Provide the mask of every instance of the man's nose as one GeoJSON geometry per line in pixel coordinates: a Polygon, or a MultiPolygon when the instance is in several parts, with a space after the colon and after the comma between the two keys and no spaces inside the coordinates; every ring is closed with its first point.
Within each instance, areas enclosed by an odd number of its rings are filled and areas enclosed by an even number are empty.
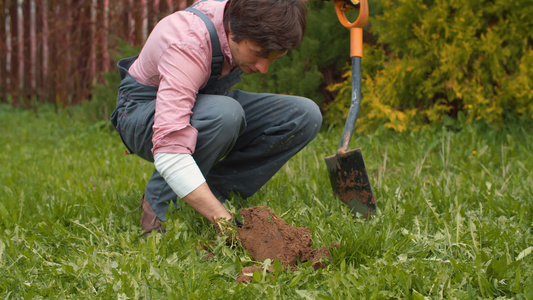
{"type": "Polygon", "coordinates": [[[266,59],[260,59],[255,65],[256,69],[261,73],[264,74],[268,71],[269,65],[270,64],[269,60],[265,58],[266,59]]]}

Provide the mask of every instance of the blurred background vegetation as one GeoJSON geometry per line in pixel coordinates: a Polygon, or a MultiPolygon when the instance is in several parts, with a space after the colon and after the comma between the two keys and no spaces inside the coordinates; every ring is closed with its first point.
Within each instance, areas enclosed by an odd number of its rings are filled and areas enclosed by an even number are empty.
{"type": "MultiPolygon", "coordinates": [[[[483,121],[497,127],[509,119],[533,119],[533,17],[533,7],[530,0],[404,0],[400,1],[380,0],[369,0],[370,16],[364,30],[364,56],[362,62],[362,106],[357,127],[358,131],[372,131],[382,125],[395,131],[417,130],[435,123],[453,123],[454,118],[466,122],[483,121]]],[[[349,32],[338,21],[331,1],[310,1],[307,32],[301,46],[270,66],[268,74],[245,75],[242,82],[235,87],[254,92],[267,92],[300,95],[313,99],[322,109],[326,126],[343,125],[350,104],[351,82],[349,48],[349,32]]],[[[69,101],[60,104],[79,104],[87,111],[87,117],[105,121],[114,108],[119,76],[114,67],[92,81],[89,95],[80,103],[69,101]]],[[[125,40],[119,36],[110,35],[110,50],[112,65],[120,58],[136,55],[140,50],[143,39],[125,40]]],[[[357,14],[353,10],[347,18],[355,20],[357,14]]],[[[17,103],[12,97],[8,102],[17,103]]],[[[57,98],[48,101],[58,103],[57,98]]]]}

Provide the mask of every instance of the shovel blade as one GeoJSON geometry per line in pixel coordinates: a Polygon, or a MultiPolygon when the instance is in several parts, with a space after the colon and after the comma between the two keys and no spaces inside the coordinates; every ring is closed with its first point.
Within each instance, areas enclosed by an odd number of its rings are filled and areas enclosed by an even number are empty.
{"type": "Polygon", "coordinates": [[[344,152],[339,152],[335,155],[329,156],[325,158],[328,172],[335,197],[346,203],[355,216],[357,212],[365,218],[369,220],[376,209],[376,202],[373,194],[363,158],[362,153],[360,148],[344,152]]]}

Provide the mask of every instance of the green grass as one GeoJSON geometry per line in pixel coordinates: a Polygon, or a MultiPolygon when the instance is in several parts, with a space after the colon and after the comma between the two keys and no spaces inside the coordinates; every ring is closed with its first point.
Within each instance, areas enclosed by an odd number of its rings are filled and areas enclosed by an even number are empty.
{"type": "MultiPolygon", "coordinates": [[[[291,225],[309,228],[313,233],[314,246],[319,247],[340,243],[340,248],[331,248],[332,260],[327,268],[315,272],[309,264],[303,264],[296,272],[276,271],[274,278],[258,273],[250,285],[235,283],[241,268],[254,264],[243,250],[229,248],[209,223],[188,206],[168,216],[166,235],[153,234],[147,238],[141,236],[139,201],[153,166],[137,157],[125,155],[119,137],[103,122],[88,122],[74,110],[55,111],[49,107],[42,107],[37,114],[0,105],[0,192],[0,297],[7,299],[60,298],[249,299],[269,298],[292,299],[479,299],[495,298],[533,299],[533,123],[525,121],[515,121],[498,131],[483,124],[466,125],[456,122],[449,128],[434,126],[417,133],[393,133],[384,129],[369,135],[356,135],[351,148],[361,147],[379,206],[379,214],[371,221],[354,220],[345,207],[333,197],[323,158],[335,153],[340,137],[340,129],[323,130],[311,144],[294,158],[259,192],[246,202],[245,206],[267,205],[291,225]],[[215,257],[204,262],[205,251],[199,249],[201,244],[208,244],[215,257]]],[[[237,214],[239,206],[229,204],[228,208],[237,214]]]]}

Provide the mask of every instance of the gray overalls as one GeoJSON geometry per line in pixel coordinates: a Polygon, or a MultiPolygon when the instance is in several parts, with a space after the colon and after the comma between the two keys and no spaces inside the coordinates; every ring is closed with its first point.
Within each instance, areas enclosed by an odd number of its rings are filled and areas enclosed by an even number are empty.
{"type": "MultiPolygon", "coordinates": [[[[210,33],[213,49],[213,59],[211,77],[205,87],[198,93],[190,120],[191,124],[198,132],[196,147],[193,156],[214,195],[222,201],[228,199],[233,192],[243,198],[249,197],[259,190],[284,164],[314,138],[320,129],[322,118],[319,108],[312,100],[296,96],[261,93],[250,93],[238,90],[227,91],[240,80],[240,68],[219,79],[222,62],[216,55],[222,55],[214,26],[208,18],[196,9],[188,8],[203,19],[210,33]]],[[[128,150],[146,160],[153,162],[152,141],[156,98],[158,87],[143,85],[129,74],[128,69],[137,57],[120,60],[117,64],[122,80],[118,89],[117,106],[111,117],[111,121],[128,150]]],[[[177,204],[177,196],[156,169],[145,188],[145,197],[156,214],[163,222],[170,202],[177,204]]]]}

